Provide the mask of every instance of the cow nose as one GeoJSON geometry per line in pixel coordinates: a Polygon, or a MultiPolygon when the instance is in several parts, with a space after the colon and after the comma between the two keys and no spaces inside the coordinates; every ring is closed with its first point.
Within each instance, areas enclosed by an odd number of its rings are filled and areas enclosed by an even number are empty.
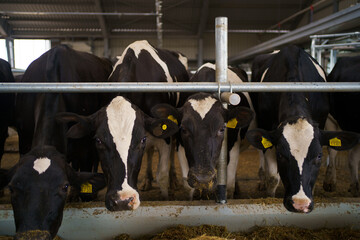
{"type": "Polygon", "coordinates": [[[211,170],[205,171],[200,171],[190,170],[188,176],[188,183],[191,187],[201,189],[212,189],[216,181],[216,172],[211,170]]]}
{"type": "Polygon", "coordinates": [[[293,199],[293,204],[292,204],[294,208],[297,212],[307,213],[311,211],[310,207],[311,201],[308,199],[293,199]]]}
{"type": "Polygon", "coordinates": [[[107,209],[111,211],[115,211],[132,210],[136,209],[139,205],[139,202],[137,197],[135,196],[121,197],[120,198],[118,194],[114,194],[116,195],[112,195],[106,199],[105,204],[107,209]]]}
{"type": "Polygon", "coordinates": [[[52,239],[51,235],[49,231],[37,230],[32,230],[15,234],[14,240],[20,240],[24,239],[29,240],[50,240],[52,239]]]}

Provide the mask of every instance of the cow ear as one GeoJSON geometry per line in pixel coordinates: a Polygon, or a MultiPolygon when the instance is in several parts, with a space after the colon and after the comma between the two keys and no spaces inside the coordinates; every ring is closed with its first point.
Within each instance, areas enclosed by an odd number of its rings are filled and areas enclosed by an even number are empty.
{"type": "Polygon", "coordinates": [[[104,174],[100,173],[82,172],[76,172],[70,165],[66,164],[66,168],[68,178],[70,185],[74,187],[79,190],[80,193],[95,193],[107,186],[106,185],[106,182],[104,174]]]}
{"type": "Polygon", "coordinates": [[[171,120],[163,118],[157,119],[156,118],[146,117],[145,120],[145,127],[146,131],[150,132],[153,136],[164,139],[169,137],[175,134],[178,130],[178,125],[171,120]]]}
{"type": "Polygon", "coordinates": [[[172,106],[168,104],[158,104],[153,107],[152,106],[151,112],[152,116],[156,118],[165,118],[170,120],[174,122],[175,124],[179,125],[181,118],[180,112],[175,108],[172,106]]]}
{"type": "Polygon", "coordinates": [[[275,141],[274,133],[273,132],[269,132],[265,130],[261,129],[255,129],[247,131],[246,136],[246,137],[251,145],[263,151],[269,148],[271,148],[276,144],[275,141]]]}
{"type": "Polygon", "coordinates": [[[358,133],[342,131],[322,131],[321,129],[321,145],[326,146],[328,146],[336,150],[347,150],[353,147],[357,144],[360,143],[360,136],[358,133]]]}
{"type": "Polygon", "coordinates": [[[226,120],[227,121],[226,126],[228,128],[241,128],[245,127],[249,125],[254,116],[254,115],[253,111],[248,108],[244,107],[237,107],[227,111],[227,115],[226,120]]]}
{"type": "Polygon", "coordinates": [[[64,112],[62,113],[58,113],[56,116],[56,120],[61,122],[68,123],[75,122],[75,124],[70,127],[66,134],[67,138],[76,138],[74,139],[80,138],[91,135],[92,129],[93,129],[92,124],[91,118],[75,114],[75,113],[64,112]]]}

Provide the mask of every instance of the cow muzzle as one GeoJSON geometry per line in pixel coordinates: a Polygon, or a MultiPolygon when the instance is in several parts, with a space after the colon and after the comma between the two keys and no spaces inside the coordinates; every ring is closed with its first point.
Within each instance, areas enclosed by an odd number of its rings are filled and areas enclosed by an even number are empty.
{"type": "Polygon", "coordinates": [[[37,230],[29,230],[29,231],[17,233],[16,234],[14,238],[14,240],[50,240],[52,239],[51,235],[49,231],[37,230]]]}
{"type": "Polygon", "coordinates": [[[107,209],[111,211],[119,211],[130,210],[134,210],[139,207],[140,203],[139,194],[136,192],[129,192],[119,191],[112,194],[108,194],[106,195],[105,204],[107,209]]]}
{"type": "Polygon", "coordinates": [[[188,175],[188,183],[192,188],[212,191],[216,185],[216,171],[214,170],[197,170],[190,169],[188,175]]]}
{"type": "Polygon", "coordinates": [[[308,198],[288,198],[288,199],[284,201],[284,205],[286,208],[288,210],[292,212],[301,213],[310,213],[313,209],[313,201],[308,198]]]}

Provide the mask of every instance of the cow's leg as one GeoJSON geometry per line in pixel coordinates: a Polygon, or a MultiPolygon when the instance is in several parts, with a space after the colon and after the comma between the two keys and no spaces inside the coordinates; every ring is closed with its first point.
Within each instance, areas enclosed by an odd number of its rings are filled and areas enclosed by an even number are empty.
{"type": "Polygon", "coordinates": [[[190,201],[193,200],[194,191],[195,189],[189,186],[188,181],[187,182],[188,176],[189,168],[184,148],[180,145],[178,151],[178,158],[181,170],[183,183],[183,187],[187,190],[189,191],[189,199],[190,201]]]}
{"type": "Polygon", "coordinates": [[[355,147],[350,150],[349,151],[349,158],[348,156],[349,161],[349,165],[351,176],[351,180],[350,191],[354,197],[359,197],[360,195],[359,182],[358,173],[360,157],[360,144],[357,144],[355,147]]]}
{"type": "Polygon", "coordinates": [[[265,156],[263,151],[262,150],[258,150],[259,160],[259,167],[258,174],[260,181],[258,186],[258,190],[260,191],[264,191],[266,190],[266,186],[265,169],[265,156]]]}
{"type": "Polygon", "coordinates": [[[328,149],[327,165],[325,177],[323,184],[323,189],[328,192],[334,192],[336,189],[336,165],[335,163],[337,152],[336,150],[329,148],[328,149]]]}
{"type": "Polygon", "coordinates": [[[232,148],[229,153],[229,162],[227,168],[227,198],[230,199],[234,198],[235,187],[236,177],[237,167],[239,159],[240,147],[241,140],[240,137],[240,130],[238,136],[237,140],[232,148]]]}
{"type": "Polygon", "coordinates": [[[280,180],[280,177],[278,173],[277,163],[276,156],[276,152],[275,148],[270,148],[272,149],[268,149],[265,153],[265,170],[266,168],[265,175],[265,179],[266,189],[267,195],[271,197],[275,197],[275,193],[280,180]]]}
{"type": "Polygon", "coordinates": [[[153,174],[152,173],[152,161],[154,152],[154,148],[152,145],[151,147],[147,147],[146,149],[144,158],[146,159],[146,169],[144,182],[142,186],[141,185],[141,190],[146,191],[152,189],[153,174]]]}
{"type": "Polygon", "coordinates": [[[174,189],[178,189],[179,185],[176,174],[175,165],[175,153],[176,143],[174,139],[172,137],[171,141],[171,145],[170,160],[170,172],[169,170],[170,177],[169,175],[170,181],[170,188],[176,190],[174,189]]]}
{"type": "MultiPolygon", "coordinates": [[[[326,191],[331,192],[335,191],[336,187],[336,164],[335,164],[337,152],[336,150],[329,148],[328,149],[327,167],[325,177],[323,184],[323,189],[326,191]]],[[[328,131],[339,131],[341,130],[337,122],[333,117],[331,114],[328,114],[327,120],[326,120],[324,129],[328,131]]]]}
{"type": "Polygon", "coordinates": [[[168,199],[169,177],[169,167],[171,147],[171,143],[167,143],[162,139],[158,139],[156,148],[158,149],[159,153],[159,162],[157,170],[157,175],[156,177],[158,185],[159,185],[162,197],[166,200],[168,199]]]}

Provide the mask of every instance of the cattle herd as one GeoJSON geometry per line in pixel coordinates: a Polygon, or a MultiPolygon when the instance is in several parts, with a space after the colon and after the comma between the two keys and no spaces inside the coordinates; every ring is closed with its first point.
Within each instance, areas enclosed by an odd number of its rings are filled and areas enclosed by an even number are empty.
{"type": "MultiPolygon", "coordinates": [[[[226,127],[228,144],[227,197],[234,198],[236,172],[240,152],[250,144],[259,150],[260,158],[259,176],[261,189],[266,191],[268,196],[273,196],[281,178],[285,191],[283,201],[285,208],[291,212],[310,213],[314,206],[313,190],[320,166],[323,146],[332,148],[324,185],[324,190],[333,191],[336,185],[336,174],[334,164],[336,151],[349,150],[349,163],[352,180],[350,190],[353,196],[359,196],[358,166],[360,158],[360,109],[356,104],[360,103],[360,93],[288,92],[259,92],[255,93],[239,92],[241,99],[239,106],[230,106],[226,110],[216,93],[135,93],[18,93],[0,94],[0,159],[3,154],[8,127],[14,127],[18,131],[20,160],[11,169],[0,169],[0,189],[9,187],[16,226],[16,239],[20,239],[31,231],[40,230],[36,239],[51,239],[55,237],[61,224],[63,211],[66,200],[92,200],[99,190],[106,187],[105,206],[109,211],[135,210],[141,204],[137,184],[142,158],[146,155],[148,159],[147,167],[151,169],[151,156],[156,148],[159,152],[159,164],[156,177],[163,199],[168,199],[168,191],[172,177],[173,153],[177,152],[184,185],[192,201],[195,189],[207,194],[215,192],[217,181],[217,164],[226,127]],[[98,171],[99,162],[103,171],[98,171]]],[[[177,52],[155,48],[144,40],[132,43],[124,51],[114,66],[109,61],[87,53],[75,51],[64,45],[56,46],[31,63],[23,75],[14,79],[9,65],[5,60],[0,61],[0,82],[164,82],[215,82],[215,65],[207,62],[192,75],[188,72],[186,57],[177,52]]],[[[321,66],[304,50],[295,46],[286,46],[279,51],[255,57],[252,67],[252,82],[360,82],[360,56],[339,59],[331,73],[327,77],[321,66]]],[[[246,72],[238,68],[228,67],[228,82],[240,83],[249,81],[246,72]]],[[[151,185],[152,173],[148,171],[145,189],[151,185]]]]}

